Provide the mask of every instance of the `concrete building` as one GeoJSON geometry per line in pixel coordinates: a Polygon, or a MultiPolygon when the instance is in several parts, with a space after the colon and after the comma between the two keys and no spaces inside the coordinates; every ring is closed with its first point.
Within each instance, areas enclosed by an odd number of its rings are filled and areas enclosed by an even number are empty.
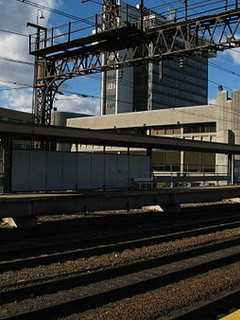
{"type": "MultiPolygon", "coordinates": [[[[227,91],[220,91],[214,104],[199,106],[171,108],[133,113],[124,113],[116,115],[110,115],[85,117],[81,115],[61,113],[55,114],[53,118],[56,125],[107,131],[112,132],[145,135],[178,137],[186,139],[240,144],[240,91],[234,92],[230,98],[227,91]]],[[[33,174],[41,169],[39,162],[42,158],[43,163],[53,163],[51,174],[58,170],[54,177],[60,179],[64,171],[69,178],[71,172],[73,179],[75,175],[72,163],[77,164],[82,163],[74,160],[79,155],[69,153],[70,150],[80,152],[84,165],[77,169],[84,177],[90,164],[92,170],[96,164],[96,172],[105,157],[109,159],[115,169],[120,165],[119,160],[123,159],[121,165],[123,170],[123,163],[129,163],[128,158],[138,156],[139,161],[149,154],[145,151],[131,148],[130,153],[127,148],[111,147],[101,147],[81,145],[64,145],[56,151],[66,151],[40,155],[40,151],[32,150],[32,144],[18,142],[14,145],[15,155],[15,165],[19,165],[26,155],[25,151],[32,156],[26,157],[30,162],[29,167],[33,168],[34,160],[36,165],[33,174]],[[50,158],[55,157],[59,163],[59,167],[56,166],[56,161],[50,158]],[[64,164],[68,164],[63,171],[60,166],[64,164]]],[[[210,175],[214,177],[223,176],[229,179],[229,160],[227,156],[218,154],[183,151],[152,150],[150,161],[151,170],[156,174],[167,177],[174,175],[179,176],[202,176],[210,175]]],[[[0,111],[1,118],[8,121],[31,122],[31,115],[6,109],[0,111]]],[[[235,183],[240,181],[240,162],[239,157],[235,156],[234,163],[235,183]]],[[[143,172],[133,158],[131,168],[139,168],[134,174],[140,178],[143,172]]],[[[36,176],[42,186],[46,186],[46,179],[42,173],[36,176]]],[[[115,180],[108,184],[113,186],[120,178],[116,180],[116,174],[104,170],[115,180]]],[[[26,179],[17,179],[30,183],[29,176],[30,171],[25,169],[26,179]]],[[[94,183],[98,176],[94,175],[90,180],[94,183]]],[[[101,168],[99,175],[103,172],[101,168]]],[[[26,163],[26,159],[22,163],[26,163]]]]}
{"type": "MultiPolygon", "coordinates": [[[[116,70],[107,71],[102,74],[101,107],[101,115],[130,112],[152,110],[174,107],[181,107],[207,104],[208,96],[208,57],[197,56],[180,58],[179,57],[165,58],[162,62],[156,63],[152,63],[124,68],[116,70]]],[[[140,10],[133,6],[121,4],[120,23],[126,23],[126,12],[131,12],[130,17],[128,22],[133,23],[139,21],[140,17],[140,10]]],[[[144,26],[150,28],[156,25],[166,22],[167,18],[145,9],[144,16],[144,26]]],[[[125,51],[120,51],[119,56],[124,55],[125,51]]]]}
{"type": "MultiPolygon", "coordinates": [[[[187,107],[162,109],[135,113],[127,113],[115,115],[93,116],[95,117],[67,119],[67,126],[100,130],[107,130],[122,133],[145,134],[149,135],[178,137],[186,139],[240,144],[240,91],[235,91],[230,98],[228,91],[219,91],[216,103],[207,105],[187,107]]],[[[178,172],[182,173],[187,172],[208,174],[209,173],[223,175],[228,175],[228,157],[224,155],[219,155],[207,153],[168,151],[153,151],[152,156],[152,166],[153,170],[163,172],[178,172]]],[[[239,159],[235,156],[235,179],[239,181],[239,159]]]]}

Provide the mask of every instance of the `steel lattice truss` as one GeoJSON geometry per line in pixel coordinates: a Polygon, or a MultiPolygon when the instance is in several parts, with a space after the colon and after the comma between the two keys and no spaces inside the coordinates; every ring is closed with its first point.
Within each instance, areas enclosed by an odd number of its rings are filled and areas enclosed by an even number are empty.
{"type": "MultiPolygon", "coordinates": [[[[143,32],[135,26],[125,26],[124,33],[120,29],[113,29],[100,33],[99,41],[88,41],[92,37],[86,38],[86,44],[83,44],[76,48],[76,42],[73,50],[59,53],[59,48],[54,53],[54,48],[44,48],[32,54],[39,55],[44,62],[41,66],[41,76],[38,76],[36,86],[37,91],[35,105],[35,122],[43,124],[50,124],[51,118],[51,113],[54,97],[60,85],[65,81],[74,77],[81,76],[118,68],[126,67],[132,64],[145,63],[156,63],[165,57],[177,55],[205,55],[210,56],[217,51],[223,50],[240,46],[240,9],[237,9],[210,16],[206,16],[180,22],[163,24],[149,29],[145,28],[143,32]]],[[[99,38],[96,34],[94,40],[99,38]]]]}

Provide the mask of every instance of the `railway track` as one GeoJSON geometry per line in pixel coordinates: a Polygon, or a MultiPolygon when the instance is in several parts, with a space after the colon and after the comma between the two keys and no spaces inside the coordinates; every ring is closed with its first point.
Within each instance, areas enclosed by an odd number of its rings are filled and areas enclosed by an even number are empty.
{"type": "MultiPolygon", "coordinates": [[[[146,215],[142,223],[130,227],[127,225],[128,221],[124,216],[124,223],[120,224],[118,229],[109,225],[109,229],[104,230],[104,225],[98,224],[86,234],[84,230],[88,230],[88,221],[87,226],[80,224],[81,232],[76,231],[76,226],[73,226],[73,230],[67,223],[68,234],[63,228],[52,230],[56,235],[46,235],[45,232],[40,232],[34,237],[26,238],[26,231],[18,233],[6,232],[6,238],[0,233],[0,239],[1,243],[0,254],[7,259],[15,259],[33,257],[37,255],[48,255],[57,256],[60,248],[64,251],[69,251],[69,254],[73,253],[79,249],[94,247],[96,242],[104,246],[113,242],[119,242],[123,239],[130,241],[136,240],[142,237],[142,234],[150,238],[156,235],[163,235],[167,233],[176,233],[182,231],[187,231],[199,227],[203,228],[207,226],[213,226],[219,224],[238,223],[238,210],[232,212],[224,213],[220,212],[218,217],[210,215],[203,218],[196,216],[194,211],[192,212],[193,216],[189,221],[185,219],[184,215],[182,219],[178,217],[167,218],[163,217],[158,218],[150,215],[149,220],[151,221],[150,224],[146,215]],[[102,235],[98,232],[103,228],[102,235]],[[9,235],[13,236],[12,240],[9,235]],[[175,220],[174,224],[172,220],[175,220]]],[[[138,221],[137,216],[135,221],[138,221]]],[[[189,220],[189,214],[187,216],[189,220]]]]}
{"type": "Polygon", "coordinates": [[[219,319],[229,314],[234,310],[240,308],[240,292],[239,288],[231,291],[227,291],[222,293],[216,298],[209,301],[189,310],[190,311],[178,313],[180,314],[172,319],[176,320],[183,320],[202,319],[206,320],[219,319]]]}
{"type": "Polygon", "coordinates": [[[100,245],[87,248],[61,251],[53,253],[41,255],[37,255],[24,258],[9,260],[3,261],[5,260],[0,261],[0,272],[5,272],[9,270],[18,270],[23,268],[27,268],[34,267],[40,265],[47,265],[58,262],[58,263],[63,262],[69,260],[75,260],[81,258],[85,258],[93,256],[98,256],[106,254],[113,252],[120,252],[124,250],[128,250],[138,248],[145,246],[149,246],[159,244],[170,241],[212,233],[222,231],[228,229],[240,227],[240,221],[234,221],[236,222],[223,223],[206,227],[202,227],[163,235],[148,237],[126,241],[122,241],[114,243],[100,245]]]}
{"type": "MultiPolygon", "coordinates": [[[[194,278],[207,273],[212,270],[226,267],[238,262],[240,258],[240,234],[229,239],[195,247],[172,254],[166,254],[159,257],[143,259],[139,261],[113,266],[98,267],[83,271],[51,277],[44,276],[40,279],[32,281],[25,280],[15,285],[0,286],[0,319],[32,319],[39,318],[54,319],[68,316],[74,313],[83,313],[91,309],[100,308],[110,303],[118,303],[125,299],[133,298],[151,291],[188,279],[194,278]]],[[[25,260],[1,262],[1,272],[4,277],[4,271],[32,266],[42,263],[48,264],[66,259],[73,259],[77,257],[89,257],[96,254],[100,255],[125,250],[132,250],[137,247],[156,245],[166,242],[189,237],[196,237],[203,234],[207,234],[239,226],[239,222],[213,226],[148,238],[83,249],[73,252],[60,252],[55,255],[36,257],[25,260]],[[61,259],[61,255],[66,256],[61,259]]]]}

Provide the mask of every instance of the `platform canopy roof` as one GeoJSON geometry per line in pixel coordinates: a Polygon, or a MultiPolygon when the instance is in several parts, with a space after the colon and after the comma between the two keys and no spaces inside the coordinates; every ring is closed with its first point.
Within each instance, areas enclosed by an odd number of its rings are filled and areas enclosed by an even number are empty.
{"type": "Polygon", "coordinates": [[[64,127],[52,126],[41,126],[28,124],[0,121],[0,133],[1,139],[5,137],[11,137],[16,140],[33,140],[37,141],[42,140],[66,143],[84,144],[88,145],[111,146],[117,146],[131,148],[155,149],[204,152],[220,153],[225,154],[240,154],[240,145],[222,143],[201,141],[167,137],[146,136],[140,135],[118,134],[107,132],[100,132],[95,130],[64,127]]]}

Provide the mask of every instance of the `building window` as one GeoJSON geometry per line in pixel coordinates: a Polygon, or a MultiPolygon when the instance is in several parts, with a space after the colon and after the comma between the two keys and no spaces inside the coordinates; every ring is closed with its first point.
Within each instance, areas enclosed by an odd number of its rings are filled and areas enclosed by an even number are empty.
{"type": "Polygon", "coordinates": [[[185,125],[183,129],[184,133],[205,133],[216,132],[216,123],[205,123],[201,124],[197,124],[185,125]]]}

